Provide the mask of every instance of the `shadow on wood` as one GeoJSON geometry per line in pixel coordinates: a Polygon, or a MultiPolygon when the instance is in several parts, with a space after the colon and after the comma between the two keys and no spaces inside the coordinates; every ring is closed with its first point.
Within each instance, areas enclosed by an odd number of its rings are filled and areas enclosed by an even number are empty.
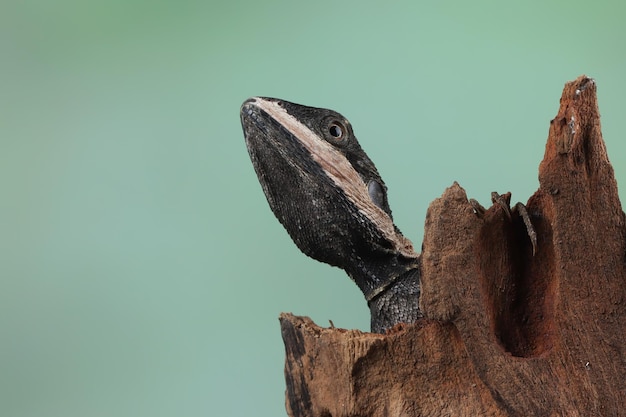
{"type": "Polygon", "coordinates": [[[516,416],[542,415],[601,416],[626,415],[626,402],[625,219],[618,196],[617,186],[601,135],[595,81],[583,76],[564,86],[559,112],[551,122],[544,158],[539,167],[540,187],[526,205],[537,234],[538,246],[535,256],[521,216],[514,213],[510,220],[496,204],[477,217],[463,189],[455,183],[430,205],[426,219],[422,258],[422,294],[420,302],[425,318],[412,325],[398,325],[385,335],[319,327],[307,318],[282,313],[280,320],[286,351],[287,410],[290,416],[432,416],[457,415],[516,416]]]}

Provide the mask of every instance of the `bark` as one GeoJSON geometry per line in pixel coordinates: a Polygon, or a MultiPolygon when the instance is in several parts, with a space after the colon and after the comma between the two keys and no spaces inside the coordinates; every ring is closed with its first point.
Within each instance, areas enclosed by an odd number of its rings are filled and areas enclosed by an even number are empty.
{"type": "Polygon", "coordinates": [[[427,213],[422,258],[423,267],[421,305],[425,318],[412,325],[399,325],[384,335],[316,326],[310,319],[282,313],[280,320],[286,351],[286,403],[289,416],[490,416],[605,416],[626,415],[626,326],[625,223],[614,175],[601,134],[595,82],[584,76],[565,85],[558,114],[551,122],[544,158],[539,167],[539,188],[526,205],[537,234],[538,247],[534,257],[528,233],[518,212],[509,219],[501,206],[495,204],[481,216],[475,213],[464,191],[456,182],[431,204],[427,213]]]}

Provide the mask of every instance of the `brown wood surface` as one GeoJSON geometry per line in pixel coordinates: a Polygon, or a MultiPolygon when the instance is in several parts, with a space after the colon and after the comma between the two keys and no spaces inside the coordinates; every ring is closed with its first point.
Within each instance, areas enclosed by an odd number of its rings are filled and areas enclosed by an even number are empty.
{"type": "Polygon", "coordinates": [[[521,218],[517,213],[509,220],[501,206],[493,205],[482,217],[475,214],[463,189],[455,183],[430,205],[425,224],[421,307],[427,317],[412,325],[398,325],[385,335],[319,327],[307,318],[284,314],[279,318],[286,349],[286,403],[289,416],[609,416],[626,415],[626,330],[625,219],[618,196],[617,186],[601,134],[595,81],[583,76],[565,85],[558,114],[551,122],[544,158],[539,167],[539,189],[526,204],[539,241],[535,256],[521,218]]]}

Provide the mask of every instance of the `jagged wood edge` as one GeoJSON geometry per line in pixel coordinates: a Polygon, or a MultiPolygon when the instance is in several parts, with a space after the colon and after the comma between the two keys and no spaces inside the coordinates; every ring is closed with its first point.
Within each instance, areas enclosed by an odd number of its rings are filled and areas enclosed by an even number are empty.
{"type": "Polygon", "coordinates": [[[499,207],[492,207],[478,221],[463,189],[456,183],[429,206],[423,250],[422,308],[427,318],[414,325],[401,325],[385,336],[340,329],[322,329],[306,318],[281,314],[281,328],[286,349],[287,411],[292,416],[392,415],[397,412],[412,415],[534,415],[550,412],[563,415],[615,415],[625,404],[626,358],[624,336],[626,330],[624,261],[625,245],[624,215],[617,193],[617,187],[601,135],[595,82],[584,76],[565,85],[558,115],[551,122],[545,155],[539,169],[540,187],[526,205],[537,230],[539,246],[536,257],[531,255],[519,217],[506,224],[499,207]]]}

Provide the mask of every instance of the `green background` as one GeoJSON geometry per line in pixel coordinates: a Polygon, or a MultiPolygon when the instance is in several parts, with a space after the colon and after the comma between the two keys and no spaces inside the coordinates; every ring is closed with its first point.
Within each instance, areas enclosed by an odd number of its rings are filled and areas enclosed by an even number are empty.
{"type": "Polygon", "coordinates": [[[320,324],[368,330],[368,309],[356,286],[339,270],[308,259],[299,252],[270,212],[248,158],[239,121],[239,105],[251,95],[265,95],[338,110],[351,120],[362,145],[376,163],[388,186],[397,225],[420,247],[427,205],[456,179],[475,198],[488,206],[490,191],[513,192],[513,201],[526,201],[538,187],[537,168],[542,157],[550,119],[556,114],[563,84],[584,73],[596,79],[605,140],[620,184],[626,182],[626,145],[623,132],[626,62],[626,16],[624,2],[540,1],[372,2],[364,1],[111,1],[3,1],[0,9],[0,415],[10,417],[41,416],[280,416],[284,414],[283,348],[277,317],[282,310],[310,316],[320,324]]]}

